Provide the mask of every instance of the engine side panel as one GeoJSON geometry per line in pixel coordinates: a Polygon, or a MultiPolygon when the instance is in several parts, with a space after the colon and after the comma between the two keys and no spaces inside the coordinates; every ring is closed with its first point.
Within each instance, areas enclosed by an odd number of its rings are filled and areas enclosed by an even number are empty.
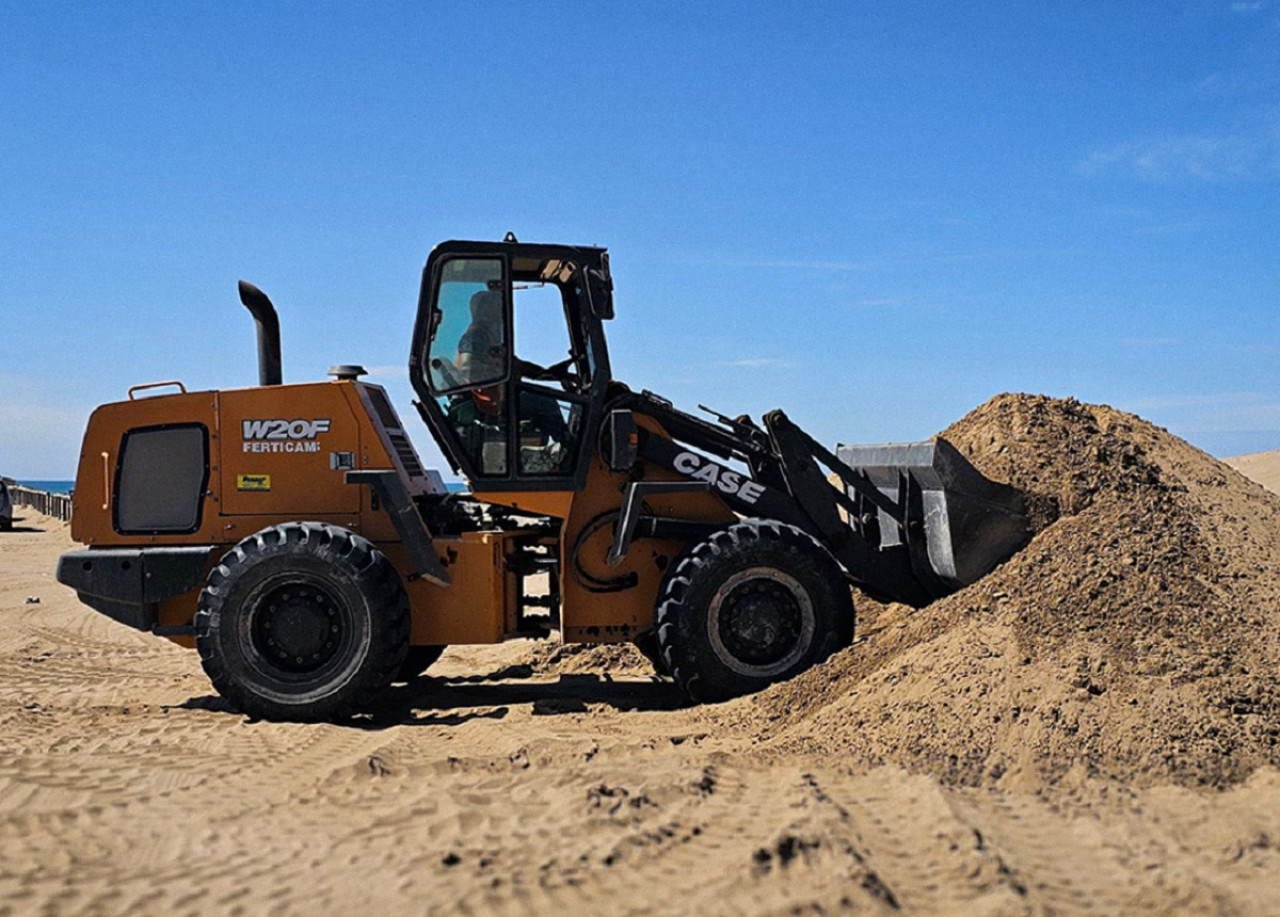
{"type": "MultiPolygon", "coordinates": [[[[218,409],[218,392],[202,392],[170,395],[102,405],[92,413],[83,441],[73,495],[71,533],[73,539],[90,547],[162,544],[210,544],[224,539],[217,495],[220,489],[218,409]],[[131,432],[162,433],[167,429],[198,430],[204,441],[203,455],[193,459],[206,467],[184,470],[184,477],[198,485],[204,481],[204,492],[191,495],[195,502],[194,527],[183,525],[182,530],[146,531],[140,525],[146,514],[125,511],[126,524],[135,530],[121,532],[117,527],[122,480],[121,455],[131,432]]],[[[147,468],[132,462],[124,489],[129,493],[145,493],[146,478],[162,479],[169,472],[163,467],[147,468]]],[[[147,460],[148,452],[157,457],[162,453],[148,450],[132,453],[137,461],[147,460]]]]}
{"type": "Polygon", "coordinates": [[[349,455],[349,466],[364,467],[369,456],[362,451],[368,418],[355,414],[338,385],[315,384],[226,391],[220,395],[220,454],[223,471],[220,490],[221,512],[226,517],[288,516],[306,518],[359,514],[359,489],[345,485],[342,467],[333,467],[349,455]]]}

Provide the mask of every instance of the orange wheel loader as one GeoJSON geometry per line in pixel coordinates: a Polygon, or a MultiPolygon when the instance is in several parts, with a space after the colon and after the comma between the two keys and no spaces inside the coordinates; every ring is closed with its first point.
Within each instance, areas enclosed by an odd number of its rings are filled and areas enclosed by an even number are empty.
{"type": "Polygon", "coordinates": [[[946,441],[825,449],[777,410],[761,418],[691,415],[649,391],[634,391],[611,377],[604,327],[614,312],[608,254],[603,248],[521,243],[510,234],[501,242],[450,241],[437,246],[426,261],[409,360],[416,409],[467,490],[452,493],[438,472],[424,469],[384,388],[364,381],[359,366],[336,366],[328,381],[283,385],[276,311],[262,291],[242,281],[240,298],[258,322],[259,386],[197,393],[174,381],[133,387],[125,400],[96,408],[85,433],[74,493],[72,536],[85,547],[61,556],[56,576],[88,605],[118,621],[195,648],[216,690],[243,713],[263,719],[309,721],[349,717],[394,681],[421,674],[447,646],[558,634],[566,643],[634,642],[695,701],[721,701],[790,677],[850,643],[855,629],[851,585],[877,598],[920,606],[976,580],[1025,544],[1030,534],[1021,494],[984,478],[946,441]]]}

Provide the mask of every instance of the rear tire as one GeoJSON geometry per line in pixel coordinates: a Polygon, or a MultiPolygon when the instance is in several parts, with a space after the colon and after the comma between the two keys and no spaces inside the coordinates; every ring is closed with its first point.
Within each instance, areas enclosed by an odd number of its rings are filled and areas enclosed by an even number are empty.
{"type": "Polygon", "coordinates": [[[405,658],[410,624],[407,600],[391,562],[366,539],[339,527],[318,523],[288,523],[269,527],[241,541],[219,561],[200,596],[196,619],[198,648],[204,668],[216,690],[234,706],[251,717],[272,720],[314,721],[348,717],[388,686],[405,658]]]}
{"type": "Polygon", "coordinates": [[[656,613],[657,637],[662,658],[676,683],[695,701],[719,701],[754,692],[800,673],[853,641],[854,613],[851,591],[836,560],[813,539],[797,528],[769,520],[748,520],[721,530],[688,550],[669,570],[660,589],[656,613]]]}

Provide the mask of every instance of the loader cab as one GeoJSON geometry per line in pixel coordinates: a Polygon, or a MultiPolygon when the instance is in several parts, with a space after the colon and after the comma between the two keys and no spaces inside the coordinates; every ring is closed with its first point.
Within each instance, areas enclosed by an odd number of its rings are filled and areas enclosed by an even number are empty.
{"type": "Polygon", "coordinates": [[[425,268],[410,361],[411,381],[421,401],[423,414],[441,450],[474,491],[575,490],[582,486],[594,448],[610,372],[601,321],[612,317],[612,285],[604,249],[526,244],[510,240],[501,243],[447,242],[433,250],[425,268]]]}

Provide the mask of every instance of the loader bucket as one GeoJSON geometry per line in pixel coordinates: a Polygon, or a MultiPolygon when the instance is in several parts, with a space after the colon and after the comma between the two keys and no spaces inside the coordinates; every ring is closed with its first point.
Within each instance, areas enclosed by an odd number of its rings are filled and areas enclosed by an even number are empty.
{"type": "MultiPolygon", "coordinates": [[[[939,437],[926,442],[865,446],[838,446],[835,455],[866,483],[873,485],[886,499],[873,508],[865,499],[862,503],[878,515],[878,525],[863,528],[878,533],[880,549],[906,544],[911,551],[913,568],[924,583],[931,579],[928,572],[918,568],[925,563],[950,592],[975,582],[1026,545],[1032,534],[1023,494],[1018,489],[986,479],[952,444],[939,437]]],[[[850,498],[858,499],[854,487],[847,488],[850,498]]]]}

